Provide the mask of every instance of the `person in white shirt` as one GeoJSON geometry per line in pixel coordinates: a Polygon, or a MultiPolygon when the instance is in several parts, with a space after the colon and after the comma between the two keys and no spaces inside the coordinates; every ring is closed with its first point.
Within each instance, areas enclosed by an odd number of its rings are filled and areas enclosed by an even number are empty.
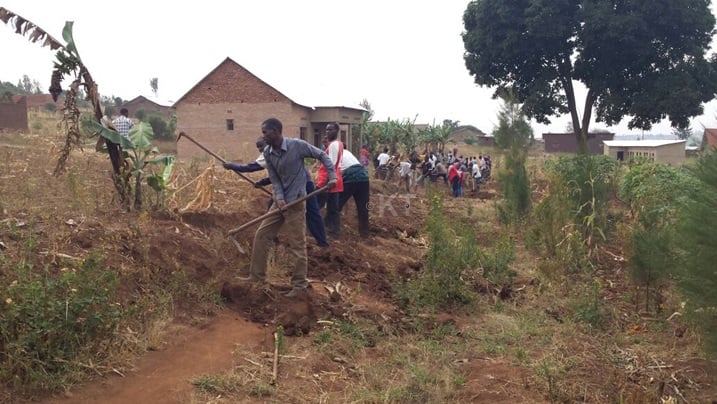
{"type": "Polygon", "coordinates": [[[382,153],[377,156],[378,166],[375,175],[376,178],[385,179],[387,175],[388,163],[392,157],[388,153],[388,148],[384,148],[382,153]]]}
{"type": "Polygon", "coordinates": [[[353,197],[356,206],[358,221],[359,236],[364,239],[369,237],[369,207],[370,191],[369,176],[367,168],[348,150],[343,150],[343,154],[340,167],[343,178],[344,188],[339,197],[339,211],[341,211],[346,202],[353,197]]]}
{"type": "Polygon", "coordinates": [[[399,181],[405,184],[407,193],[410,193],[411,177],[412,171],[411,167],[411,163],[407,161],[403,161],[399,163],[399,181]]]}
{"type": "Polygon", "coordinates": [[[377,159],[379,163],[379,167],[385,166],[390,161],[391,157],[388,153],[388,148],[384,148],[383,152],[378,155],[377,159]]]}

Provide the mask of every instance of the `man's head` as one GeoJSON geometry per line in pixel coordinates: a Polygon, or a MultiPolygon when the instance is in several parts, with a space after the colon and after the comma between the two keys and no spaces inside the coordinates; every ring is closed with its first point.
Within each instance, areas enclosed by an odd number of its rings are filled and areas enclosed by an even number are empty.
{"type": "Polygon", "coordinates": [[[336,122],[332,122],[327,124],[326,129],[326,134],[328,138],[329,141],[333,141],[337,139],[339,131],[339,124],[336,122]]]}
{"type": "Polygon", "coordinates": [[[281,122],[275,118],[269,118],[263,122],[261,127],[262,131],[263,138],[267,145],[271,145],[273,147],[279,147],[283,140],[282,131],[283,127],[281,122]]]}
{"type": "Polygon", "coordinates": [[[120,113],[123,116],[128,117],[128,115],[129,113],[127,108],[121,108],[120,113]]]}

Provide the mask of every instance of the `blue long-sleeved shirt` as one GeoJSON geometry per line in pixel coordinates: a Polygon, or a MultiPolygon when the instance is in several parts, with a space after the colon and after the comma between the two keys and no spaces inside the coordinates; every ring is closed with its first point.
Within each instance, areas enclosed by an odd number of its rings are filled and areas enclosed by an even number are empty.
{"type": "Polygon", "coordinates": [[[272,184],[276,200],[284,200],[287,204],[306,194],[307,173],[304,163],[304,158],[310,157],[321,161],[327,170],[329,182],[337,179],[336,172],[329,156],[316,147],[301,139],[289,138],[284,137],[281,146],[276,149],[272,146],[266,149],[263,154],[272,184]]]}

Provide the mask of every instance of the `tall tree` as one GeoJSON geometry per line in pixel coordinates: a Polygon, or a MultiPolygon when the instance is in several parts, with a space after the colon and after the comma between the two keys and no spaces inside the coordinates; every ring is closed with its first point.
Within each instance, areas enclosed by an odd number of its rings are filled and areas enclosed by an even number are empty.
{"type": "Polygon", "coordinates": [[[674,135],[678,137],[678,139],[685,140],[692,136],[693,132],[692,126],[688,126],[684,128],[673,128],[672,133],[674,135]]]}
{"type": "Polygon", "coordinates": [[[703,103],[712,99],[717,89],[715,74],[716,57],[706,58],[716,21],[709,8],[709,0],[511,0],[475,0],[469,3],[463,17],[466,66],[478,85],[495,87],[495,98],[511,89],[527,117],[545,124],[550,123],[550,117],[569,113],[582,153],[587,153],[586,138],[593,111],[596,121],[612,125],[619,123],[624,116],[631,116],[628,127],[648,130],[667,116],[675,127],[687,127],[690,117],[702,114],[703,103]],[[574,85],[575,81],[584,84],[587,91],[580,118],[574,85]]]}
{"type": "Polygon", "coordinates": [[[27,94],[31,94],[33,93],[33,89],[34,87],[32,82],[28,75],[23,75],[22,82],[22,87],[23,91],[27,94]]]}
{"type": "Polygon", "coordinates": [[[498,126],[493,130],[496,146],[507,151],[505,158],[505,168],[499,172],[499,180],[502,193],[502,200],[497,204],[500,220],[505,223],[518,222],[526,216],[530,208],[531,188],[525,165],[527,158],[527,149],[533,137],[533,132],[528,122],[513,98],[508,94],[503,99],[503,104],[498,114],[498,126]]]}
{"type": "Polygon", "coordinates": [[[158,78],[155,77],[150,79],[150,86],[153,93],[155,97],[156,98],[158,94],[158,78]]]}

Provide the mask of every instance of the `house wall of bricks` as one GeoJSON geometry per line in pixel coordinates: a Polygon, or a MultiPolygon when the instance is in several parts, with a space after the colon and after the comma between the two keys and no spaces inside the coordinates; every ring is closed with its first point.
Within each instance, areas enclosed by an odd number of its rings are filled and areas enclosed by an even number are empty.
{"type": "MultiPolygon", "coordinates": [[[[550,153],[562,152],[563,153],[578,153],[578,144],[576,136],[572,133],[545,133],[542,135],[544,142],[544,148],[545,152],[550,153]]],[[[589,133],[587,141],[588,151],[589,154],[604,154],[603,141],[608,140],[613,140],[615,134],[611,133],[604,133],[589,133]]]]}
{"type": "Polygon", "coordinates": [[[21,98],[19,103],[0,103],[0,132],[28,132],[29,128],[28,125],[28,116],[25,98],[21,98]]]}
{"type": "MultiPolygon", "coordinates": [[[[246,162],[255,159],[258,154],[254,144],[261,133],[261,122],[272,117],[279,119],[283,125],[283,135],[287,137],[302,138],[312,144],[317,144],[315,133],[324,133],[326,122],[337,121],[342,124],[342,139],[351,141],[352,136],[350,123],[360,124],[363,110],[343,107],[323,107],[311,108],[296,103],[229,58],[227,58],[199,82],[174,104],[177,117],[177,133],[184,132],[207,148],[229,160],[246,162]]],[[[208,158],[208,154],[190,141],[180,140],[177,146],[177,159],[208,158]]]]}
{"type": "MultiPolygon", "coordinates": [[[[254,160],[257,156],[257,151],[255,145],[257,138],[261,136],[261,123],[272,116],[283,122],[283,134],[288,137],[299,137],[303,126],[307,132],[310,125],[308,108],[297,107],[288,101],[255,104],[239,104],[229,103],[207,104],[196,104],[182,103],[176,106],[178,121],[178,132],[183,131],[210,150],[228,160],[248,162],[254,160]],[[227,120],[232,120],[233,129],[228,128],[227,120]]],[[[180,139],[177,145],[177,156],[182,159],[201,158],[209,157],[207,153],[190,141],[180,139]]]]}
{"type": "Polygon", "coordinates": [[[676,143],[660,146],[655,148],[655,160],[662,163],[673,166],[678,166],[682,165],[686,161],[685,142],[676,143]]]}
{"type": "Polygon", "coordinates": [[[632,158],[644,158],[653,160],[657,162],[673,166],[681,166],[686,160],[685,141],[675,143],[657,146],[611,146],[605,145],[605,149],[604,154],[611,156],[619,160],[620,154],[622,155],[622,161],[626,161],[632,158]]]}
{"type": "MultiPolygon", "coordinates": [[[[144,110],[146,114],[159,114],[162,118],[168,120],[171,116],[173,110],[169,107],[160,105],[142,97],[140,97],[124,104],[122,107],[127,108],[129,117],[136,117],[136,111],[140,110],[144,110]]],[[[119,110],[116,112],[119,113],[119,110]]]]}

